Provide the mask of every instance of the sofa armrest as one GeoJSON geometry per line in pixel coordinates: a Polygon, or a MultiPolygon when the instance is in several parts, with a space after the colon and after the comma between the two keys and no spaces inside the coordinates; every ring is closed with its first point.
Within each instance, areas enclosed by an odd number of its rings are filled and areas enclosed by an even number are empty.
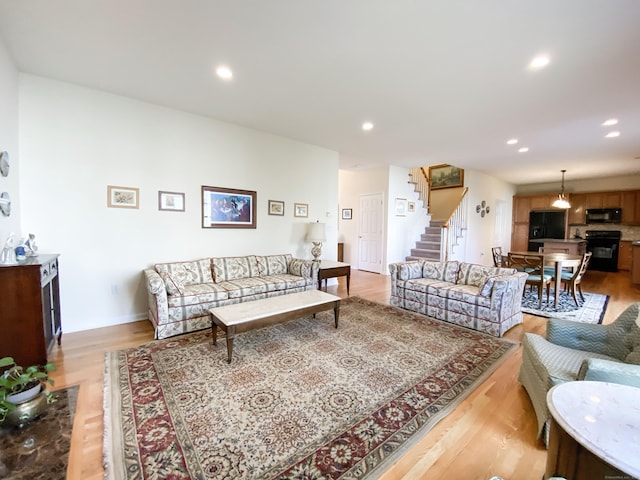
{"type": "Polygon", "coordinates": [[[569,320],[554,318],[548,320],[546,328],[546,337],[549,342],[564,347],[607,355],[609,355],[607,345],[607,327],[602,325],[581,323],[569,320]]]}
{"type": "Polygon", "coordinates": [[[288,270],[288,274],[300,276],[307,279],[311,279],[314,283],[314,285],[317,289],[317,283],[319,267],[319,263],[312,260],[301,259],[297,258],[292,258],[291,262],[289,262],[288,270]]]}
{"type": "Polygon", "coordinates": [[[150,320],[155,326],[169,323],[168,312],[168,304],[166,287],[164,281],[155,269],[148,269],[144,270],[145,280],[148,295],[150,320]]]}
{"type": "Polygon", "coordinates": [[[632,386],[640,387],[640,365],[633,364],[629,364],[622,362],[596,358],[592,358],[584,361],[581,366],[578,376],[578,380],[595,381],[607,382],[632,386]]]}
{"type": "Polygon", "coordinates": [[[496,315],[496,318],[503,319],[511,318],[515,315],[521,314],[521,301],[526,280],[528,275],[522,272],[519,272],[508,275],[501,275],[494,278],[493,285],[490,295],[492,315],[496,315]]]}

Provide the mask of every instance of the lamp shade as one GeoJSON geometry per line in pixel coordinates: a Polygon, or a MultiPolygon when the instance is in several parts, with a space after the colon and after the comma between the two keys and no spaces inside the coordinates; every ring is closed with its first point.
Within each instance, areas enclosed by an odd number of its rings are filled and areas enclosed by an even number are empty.
{"type": "Polygon", "coordinates": [[[326,242],[326,224],[317,222],[315,223],[309,223],[306,238],[308,242],[326,242]]]}

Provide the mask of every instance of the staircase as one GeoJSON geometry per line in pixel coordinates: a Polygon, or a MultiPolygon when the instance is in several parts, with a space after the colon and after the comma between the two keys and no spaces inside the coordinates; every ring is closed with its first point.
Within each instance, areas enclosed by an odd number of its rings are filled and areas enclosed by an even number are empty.
{"type": "Polygon", "coordinates": [[[425,233],[421,235],[420,240],[416,242],[416,248],[411,249],[411,255],[406,257],[406,261],[426,259],[439,261],[441,258],[442,232],[441,234],[443,222],[441,221],[432,221],[430,226],[425,229],[425,233]]]}
{"type": "MultiPolygon", "coordinates": [[[[467,225],[466,217],[468,188],[464,188],[458,204],[449,218],[445,221],[431,221],[429,226],[421,236],[420,240],[416,242],[416,248],[411,249],[411,255],[404,258],[409,261],[414,260],[427,259],[439,261],[448,260],[453,251],[454,247],[458,245],[458,240],[462,238],[467,225]]],[[[408,182],[414,184],[414,188],[423,204],[428,210],[429,188],[429,182],[424,168],[412,168],[409,173],[411,180],[408,182]]]]}

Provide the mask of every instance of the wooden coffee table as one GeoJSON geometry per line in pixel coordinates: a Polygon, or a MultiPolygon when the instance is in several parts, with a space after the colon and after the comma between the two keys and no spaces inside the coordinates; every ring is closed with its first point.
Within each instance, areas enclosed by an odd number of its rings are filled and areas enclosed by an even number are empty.
{"type": "Polygon", "coordinates": [[[212,328],[213,344],[217,346],[217,327],[221,328],[226,335],[228,357],[227,362],[231,363],[234,339],[236,334],[306,316],[311,315],[327,310],[334,309],[334,316],[335,328],[338,328],[340,302],[341,298],[318,290],[311,290],[302,292],[284,295],[214,308],[209,310],[212,318],[212,328]]]}

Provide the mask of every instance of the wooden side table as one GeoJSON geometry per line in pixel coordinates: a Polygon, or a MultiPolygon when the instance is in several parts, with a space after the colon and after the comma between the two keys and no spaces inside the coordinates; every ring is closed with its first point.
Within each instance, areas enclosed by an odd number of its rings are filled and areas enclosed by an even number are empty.
{"type": "Polygon", "coordinates": [[[322,289],[322,281],[331,278],[335,278],[343,276],[346,276],[347,288],[347,293],[349,296],[350,274],[350,264],[326,260],[321,260],[318,272],[318,289],[322,289]]]}

